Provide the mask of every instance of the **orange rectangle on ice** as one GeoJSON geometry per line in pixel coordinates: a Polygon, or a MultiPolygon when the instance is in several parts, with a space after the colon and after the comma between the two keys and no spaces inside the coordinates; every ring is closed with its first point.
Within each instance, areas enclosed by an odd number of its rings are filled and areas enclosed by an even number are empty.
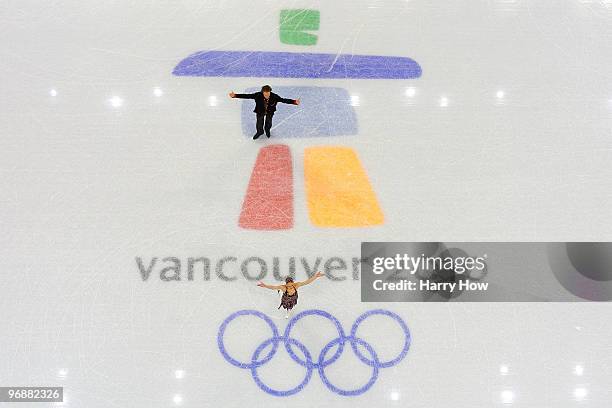
{"type": "Polygon", "coordinates": [[[366,173],[353,149],[345,147],[326,146],[306,148],[305,152],[304,167],[307,202],[310,219],[314,225],[322,227],[356,227],[378,225],[384,223],[384,217],[366,173]]]}

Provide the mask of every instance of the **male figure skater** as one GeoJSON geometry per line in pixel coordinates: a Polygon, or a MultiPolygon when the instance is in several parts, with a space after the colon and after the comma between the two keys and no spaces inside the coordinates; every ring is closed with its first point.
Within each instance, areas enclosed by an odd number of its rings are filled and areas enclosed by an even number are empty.
{"type": "Polygon", "coordinates": [[[276,109],[276,104],[280,102],[288,104],[300,105],[300,99],[285,99],[276,94],[271,92],[272,88],[268,85],[264,85],[260,92],[249,94],[235,94],[233,91],[229,93],[230,98],[250,99],[254,99],[256,103],[254,111],[257,117],[256,126],[257,131],[253,138],[255,140],[264,133],[264,128],[267,137],[270,138],[270,130],[272,126],[272,118],[276,109]],[[265,119],[265,126],[264,123],[264,117],[265,119]]]}

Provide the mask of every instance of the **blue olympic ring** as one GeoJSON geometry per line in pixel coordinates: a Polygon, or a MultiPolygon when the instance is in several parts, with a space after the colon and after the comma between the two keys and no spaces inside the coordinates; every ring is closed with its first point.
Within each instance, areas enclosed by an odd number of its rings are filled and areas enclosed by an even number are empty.
{"type": "Polygon", "coordinates": [[[224,320],[219,329],[217,341],[220,352],[229,363],[237,367],[250,370],[254,380],[260,389],[274,396],[289,396],[297,393],[303,389],[311,379],[313,371],[317,370],[322,381],[329,390],[343,396],[354,396],[362,394],[371,388],[377,380],[380,369],[396,365],[406,356],[410,348],[411,336],[407,325],[398,315],[387,310],[379,309],[367,311],[358,317],[351,328],[350,335],[346,335],[339,321],[327,311],[314,309],[301,312],[290,320],[282,336],[272,319],[263,313],[255,310],[242,310],[232,314],[224,320]],[[230,356],[226,349],[224,342],[225,331],[230,322],[239,317],[251,315],[263,320],[272,329],[272,336],[258,346],[252,354],[250,362],[241,362],[230,356]],[[403,347],[398,356],[388,361],[381,361],[371,345],[356,335],[359,327],[364,320],[373,315],[381,315],[389,317],[396,321],[402,330],[405,338],[403,347]],[[276,353],[280,342],[284,343],[285,349],[293,361],[307,369],[303,381],[295,387],[288,390],[277,390],[270,387],[261,380],[258,373],[258,368],[270,361],[276,353]],[[358,388],[350,390],[341,389],[330,382],[325,373],[325,368],[334,363],[343,354],[345,342],[349,342],[354,353],[362,362],[372,368],[372,374],[367,383],[358,388]],[[303,343],[290,336],[295,324],[306,316],[319,316],[327,319],[332,322],[338,332],[338,337],[332,340],[324,346],[315,362],[310,352],[303,343]],[[293,347],[298,347],[305,359],[300,358],[295,352],[293,347]],[[335,352],[331,357],[326,358],[332,348],[337,347],[335,352]],[[262,352],[271,345],[270,351],[262,357],[262,352]],[[369,354],[369,358],[360,351],[359,345],[369,354]]]}

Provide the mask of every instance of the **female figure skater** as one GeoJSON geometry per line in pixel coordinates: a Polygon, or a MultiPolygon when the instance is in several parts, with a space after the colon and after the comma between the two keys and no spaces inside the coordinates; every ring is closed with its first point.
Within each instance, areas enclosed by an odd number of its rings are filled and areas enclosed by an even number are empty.
{"type": "Polygon", "coordinates": [[[283,291],[281,302],[278,309],[282,307],[286,310],[285,318],[288,319],[290,310],[297,304],[298,295],[297,288],[307,285],[319,278],[325,276],[320,272],[318,272],[305,281],[298,282],[294,282],[293,278],[287,277],[284,285],[267,285],[260,281],[257,286],[274,290],[283,291]]]}

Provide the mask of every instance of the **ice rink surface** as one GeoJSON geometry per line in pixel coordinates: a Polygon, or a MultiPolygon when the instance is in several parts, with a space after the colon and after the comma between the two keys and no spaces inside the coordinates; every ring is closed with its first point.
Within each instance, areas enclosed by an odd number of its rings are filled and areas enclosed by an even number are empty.
{"type": "MultiPolygon", "coordinates": [[[[362,241],[612,241],[612,74],[612,2],[603,0],[345,1],[171,1],[169,2],[5,1],[0,6],[0,190],[0,313],[0,386],[64,386],[65,402],[30,405],[73,408],[228,407],[453,407],[609,407],[612,402],[612,310],[607,303],[360,303],[359,274],[354,265],[362,241]],[[360,70],[362,78],[179,76],[172,72],[188,56],[207,50],[275,52],[407,57],[423,69],[417,78],[381,79],[360,70]],[[285,144],[284,173],[270,185],[264,176],[278,168],[263,162],[263,184],[254,184],[254,197],[265,199],[274,191],[273,209],[288,208],[274,230],[247,228],[238,222],[258,156],[264,147],[285,144]],[[269,284],[293,269],[299,281],[316,269],[329,275],[300,290],[297,312],[322,309],[334,316],[310,315],[294,323],[292,356],[281,343],[271,355],[273,326],[282,336],[288,324],[278,307],[278,293],[254,286],[259,275],[269,284]],[[226,94],[259,87],[268,83],[286,98],[303,98],[300,106],[279,105],[271,139],[251,140],[242,119],[255,121],[251,101],[231,100],[226,94]],[[351,211],[340,220],[328,208],[342,199],[326,204],[327,184],[337,180],[316,153],[331,149],[358,175],[333,187],[348,185],[371,198],[363,217],[351,211]],[[315,9],[308,39],[282,33],[282,10],[315,9]],[[360,316],[381,308],[394,314],[368,316],[359,327],[358,355],[347,341],[342,352],[330,345],[341,327],[347,336],[360,316]],[[399,320],[410,330],[408,353],[393,366],[381,367],[402,353],[407,336],[399,320]],[[270,391],[294,389],[311,370],[310,380],[290,397],[270,391]],[[259,315],[233,315],[244,308],[267,315],[272,327],[259,315]],[[326,346],[324,377],[314,365],[326,346]],[[367,390],[352,396],[337,392],[365,386],[374,378],[367,390]],[[221,349],[245,365],[233,365],[221,349]],[[381,364],[370,364],[374,352],[381,364]]],[[[296,64],[278,68],[287,74],[299,70],[296,64]]]]}

